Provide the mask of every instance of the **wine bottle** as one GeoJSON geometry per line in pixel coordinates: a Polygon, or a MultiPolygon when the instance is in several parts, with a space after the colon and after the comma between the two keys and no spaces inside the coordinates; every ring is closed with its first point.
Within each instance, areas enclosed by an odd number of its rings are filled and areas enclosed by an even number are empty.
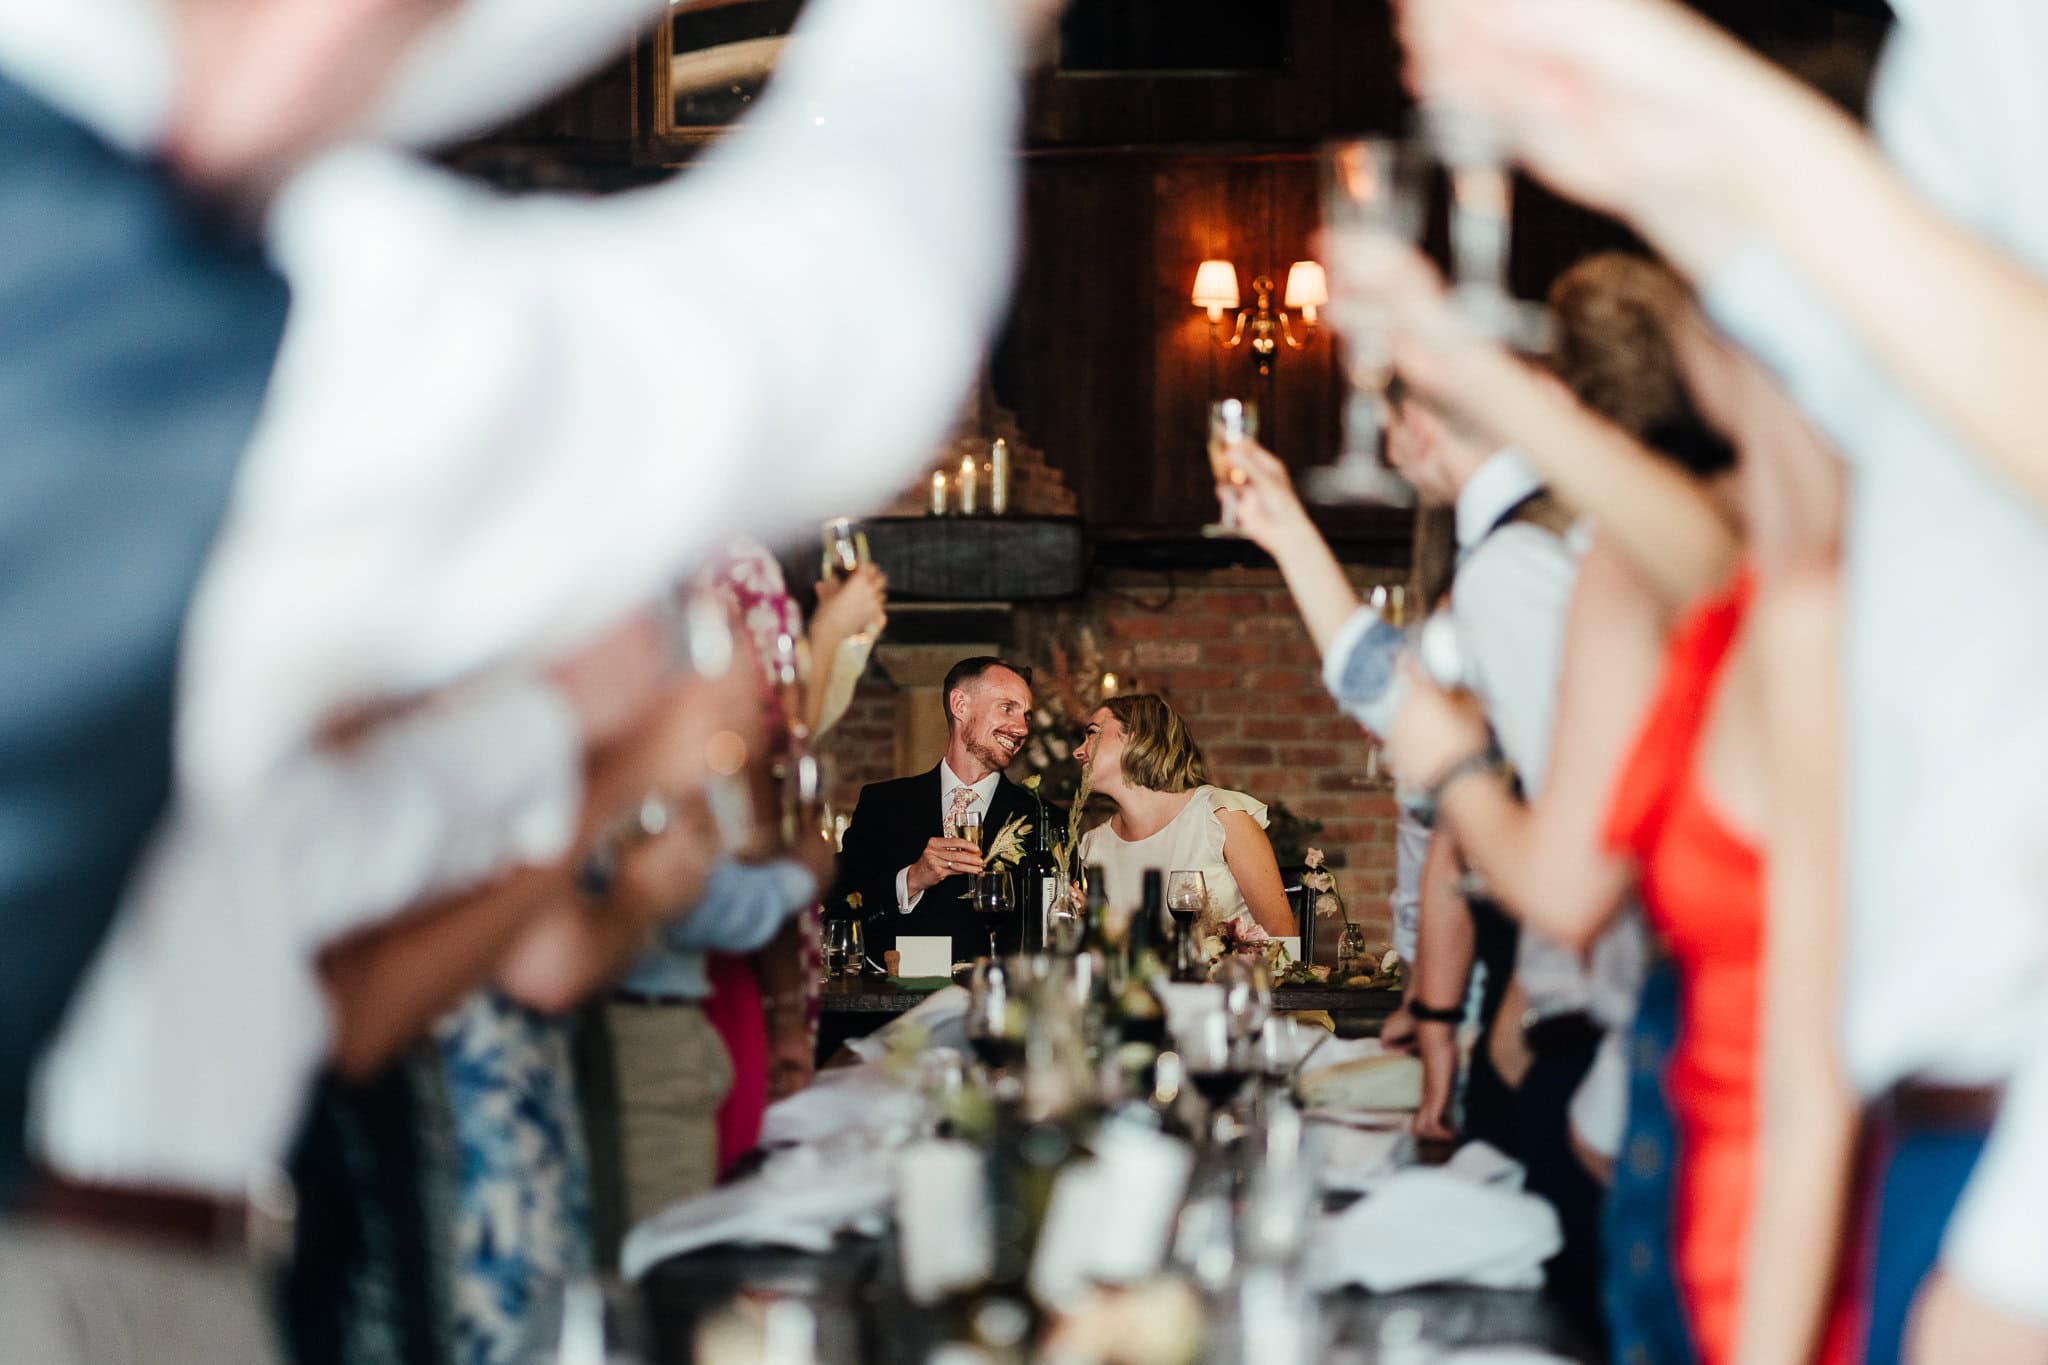
{"type": "Polygon", "coordinates": [[[1164,915],[1163,874],[1156,868],[1144,872],[1142,903],[1127,925],[1125,967],[1115,993],[1113,1014],[1120,1041],[1126,1047],[1141,1046],[1156,1054],[1167,1046],[1167,1014],[1160,984],[1168,974],[1154,947],[1164,915]]]}
{"type": "Polygon", "coordinates": [[[1023,926],[1022,949],[1027,954],[1043,953],[1050,947],[1053,912],[1060,889],[1059,867],[1052,851],[1050,824],[1045,806],[1041,801],[1032,824],[1030,846],[1019,866],[1023,926]]]}

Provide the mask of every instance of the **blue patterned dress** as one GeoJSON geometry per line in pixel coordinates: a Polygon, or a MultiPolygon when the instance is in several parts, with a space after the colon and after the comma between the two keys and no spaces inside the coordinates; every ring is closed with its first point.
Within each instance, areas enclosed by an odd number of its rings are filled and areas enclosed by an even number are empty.
{"type": "Polygon", "coordinates": [[[537,1320],[550,1318],[564,1278],[590,1270],[592,1264],[588,1164],[571,1061],[569,1021],[535,1013],[492,992],[479,992],[441,1021],[434,1030],[443,1065],[454,1148],[453,1355],[455,1365],[513,1365],[524,1358],[537,1320]]]}

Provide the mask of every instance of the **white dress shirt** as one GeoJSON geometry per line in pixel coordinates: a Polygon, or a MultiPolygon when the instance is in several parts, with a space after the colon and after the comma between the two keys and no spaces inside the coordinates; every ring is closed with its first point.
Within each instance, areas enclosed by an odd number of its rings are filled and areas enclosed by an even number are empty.
{"type": "MultiPolygon", "coordinates": [[[[964,812],[985,818],[1001,778],[1000,772],[992,772],[971,785],[955,774],[943,758],[939,766],[940,780],[940,794],[939,811],[942,828],[949,828],[954,792],[964,788],[972,794],[964,807],[964,812]]],[[[897,873],[895,884],[897,907],[900,913],[910,913],[922,898],[923,892],[911,893],[906,882],[911,867],[906,866],[897,873]]]]}
{"type": "MultiPolygon", "coordinates": [[[[332,764],[314,738],[336,711],[360,700],[429,692],[501,661],[550,654],[624,614],[737,530],[773,539],[826,515],[870,506],[914,475],[945,433],[1004,293],[1010,269],[1016,131],[1015,26],[987,0],[816,0],[750,123],[678,183],[598,202],[499,198],[394,151],[361,146],[331,154],[288,185],[272,211],[271,248],[295,293],[281,358],[183,642],[174,810],[40,1078],[37,1127],[46,1159],[80,1176],[240,1192],[252,1173],[281,1158],[329,1026],[313,967],[322,946],[472,872],[561,851],[578,798],[571,744],[508,745],[501,716],[489,740],[401,729],[383,760],[332,764]]],[[[153,145],[169,107],[168,29],[149,0],[74,0],[84,10],[0,0],[0,68],[134,151],[153,145]],[[101,46],[125,14],[144,22],[101,46]]],[[[486,75],[509,92],[517,72],[486,75]]]]}
{"type": "MultiPolygon", "coordinates": [[[[1577,542],[1527,522],[1498,525],[1511,509],[1541,489],[1541,482],[1521,455],[1503,450],[1490,457],[1467,482],[1454,508],[1461,557],[1452,592],[1451,608],[1468,682],[1484,705],[1505,757],[1514,765],[1530,800],[1539,793],[1546,769],[1567,614],[1577,574],[1577,542]]],[[[1632,911],[1619,918],[1585,956],[1525,927],[1520,936],[1516,971],[1531,1012],[1539,1018],[1587,1010],[1610,1028],[1630,1019],[1647,947],[1639,915],[1632,911]]]]}
{"type": "Polygon", "coordinates": [[[293,310],[268,402],[237,491],[221,556],[302,567],[296,572],[225,571],[203,588],[191,624],[197,639],[265,621],[265,668],[204,648],[183,724],[196,766],[187,778],[210,792],[243,793],[340,700],[429,689],[520,649],[551,652],[625,613],[736,532],[774,543],[834,513],[871,507],[915,476],[945,436],[1010,278],[1018,107],[1011,21],[989,0],[818,0],[750,122],[677,182],[596,202],[547,195],[505,200],[398,152],[360,147],[331,154],[284,189],[271,213],[271,247],[293,287],[293,310]]]}
{"type": "MultiPolygon", "coordinates": [[[[1845,454],[1853,469],[1846,567],[1849,827],[1844,1042],[1851,1077],[1867,1096],[1915,1075],[1964,1084],[2006,1082],[2000,1122],[1947,1233],[1944,1262],[1970,1289],[2016,1312],[2048,1318],[2048,1257],[2041,1253],[2048,1206],[2048,871],[2041,852],[2048,823],[2048,711],[2040,701],[2048,666],[2048,527],[2038,506],[1996,474],[1878,366],[1807,279],[1770,250],[1753,246],[1708,280],[1704,299],[1719,325],[1770,363],[1845,454]]],[[[1880,74],[1874,122],[1903,171],[1941,206],[2048,276],[2048,86],[2038,68],[2048,45],[2048,8],[2033,0],[1894,0],[1900,21],[1880,74]]]]}

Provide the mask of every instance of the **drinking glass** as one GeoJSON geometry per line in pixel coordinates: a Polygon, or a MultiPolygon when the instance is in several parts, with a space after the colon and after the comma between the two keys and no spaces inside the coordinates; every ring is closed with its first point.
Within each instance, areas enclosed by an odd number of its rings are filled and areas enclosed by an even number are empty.
{"type": "MultiPolygon", "coordinates": [[[[955,837],[981,847],[983,831],[983,815],[971,809],[963,814],[955,837]]],[[[978,893],[982,874],[975,874],[969,888],[961,894],[960,900],[973,900],[978,893]]]]}
{"type": "Polygon", "coordinates": [[[521,1357],[535,1365],[646,1365],[653,1360],[652,1330],[644,1304],[632,1286],[586,1274],[569,1279],[557,1296],[539,1307],[521,1357]]]}
{"type": "Polygon", "coordinates": [[[1228,460],[1229,449],[1241,441],[1257,441],[1259,429],[1257,405],[1233,397],[1211,402],[1209,409],[1207,448],[1213,478],[1221,487],[1219,521],[1203,528],[1204,536],[1233,537],[1239,535],[1237,486],[1244,484],[1245,475],[1228,460]]]}
{"type": "Polygon", "coordinates": [[[864,934],[862,922],[855,917],[827,919],[824,925],[825,978],[862,976],[864,969],[864,934]]]}
{"type": "Polygon", "coordinates": [[[1189,1082],[1210,1108],[1209,1137],[1212,1145],[1220,1146],[1229,1110],[1252,1073],[1253,1058],[1248,1047],[1241,1041],[1229,1015],[1222,1009],[1208,1009],[1185,1020],[1175,1032],[1175,1045],[1189,1082]]]}
{"type": "MultiPolygon", "coordinates": [[[[1379,458],[1387,423],[1386,391],[1392,375],[1392,314],[1371,300],[1353,300],[1332,310],[1332,321],[1342,341],[1349,390],[1344,409],[1344,443],[1338,462],[1313,472],[1307,482],[1310,496],[1324,502],[1362,502],[1401,506],[1413,505],[1413,489],[1379,458]]],[[[1367,139],[1332,143],[1323,150],[1323,227],[1338,251],[1383,237],[1413,244],[1420,238],[1426,215],[1427,162],[1422,148],[1413,142],[1391,139],[1367,139]]]]}
{"type": "Polygon", "coordinates": [[[826,521],[821,527],[822,555],[822,577],[847,579],[871,561],[865,534],[857,529],[852,519],[841,517],[826,521]]]}
{"type": "Polygon", "coordinates": [[[1208,909],[1208,895],[1203,872],[1186,869],[1170,871],[1166,891],[1166,907],[1176,926],[1176,942],[1173,977],[1178,980],[1192,979],[1196,971],[1194,931],[1200,915],[1208,909]]]}
{"type": "Polygon", "coordinates": [[[1223,1013],[1231,1024],[1233,1040],[1246,1045],[1255,1042],[1271,1015],[1272,999],[1269,977],[1263,961],[1232,953],[1225,958],[1218,971],[1218,980],[1223,988],[1223,1013]]]}
{"type": "Polygon", "coordinates": [[[989,936],[991,960],[997,956],[997,933],[1004,921],[1017,913],[1013,879],[1007,870],[998,868],[978,874],[972,889],[973,909],[983,917],[989,936]]]}
{"type": "Polygon", "coordinates": [[[1027,1036],[1027,1009],[1006,966],[992,954],[990,958],[976,964],[968,982],[970,996],[965,1023],[966,1038],[975,1057],[990,1072],[1005,1071],[1022,1060],[1027,1036]]]}

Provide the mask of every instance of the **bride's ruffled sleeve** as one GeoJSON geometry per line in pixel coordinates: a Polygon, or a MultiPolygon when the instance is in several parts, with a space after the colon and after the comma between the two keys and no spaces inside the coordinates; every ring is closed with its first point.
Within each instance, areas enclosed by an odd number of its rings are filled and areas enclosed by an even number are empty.
{"type": "Polygon", "coordinates": [[[1210,788],[1209,799],[1212,808],[1219,813],[1226,810],[1239,811],[1250,815],[1263,830],[1269,826],[1268,807],[1263,803],[1243,793],[1217,788],[1210,788]]]}

